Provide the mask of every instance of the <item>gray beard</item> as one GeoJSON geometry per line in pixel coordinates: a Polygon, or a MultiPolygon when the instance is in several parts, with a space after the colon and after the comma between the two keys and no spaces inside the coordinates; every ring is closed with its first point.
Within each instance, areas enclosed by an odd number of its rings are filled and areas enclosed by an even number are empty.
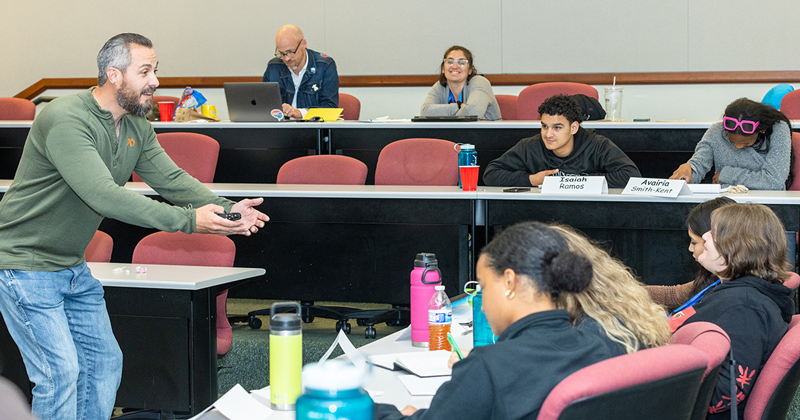
{"type": "Polygon", "coordinates": [[[125,94],[122,89],[121,89],[116,92],[116,98],[119,105],[129,113],[138,117],[144,117],[152,110],[152,98],[148,99],[145,104],[139,104],[139,97],[141,93],[130,95],[125,94]]]}

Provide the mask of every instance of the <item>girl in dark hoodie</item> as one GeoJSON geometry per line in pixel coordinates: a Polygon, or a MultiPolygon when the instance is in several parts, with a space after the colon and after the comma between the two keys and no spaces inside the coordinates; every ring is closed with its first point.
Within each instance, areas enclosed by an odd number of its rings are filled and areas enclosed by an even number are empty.
{"type": "Polygon", "coordinates": [[[767,206],[749,203],[724,205],[711,214],[711,230],[702,234],[704,249],[697,261],[709,271],[716,274],[719,279],[674,311],[669,319],[673,331],[688,323],[704,321],[719,325],[730,337],[733,356],[736,363],[731,370],[730,359],[723,362],[707,419],[730,418],[732,381],[735,385],[739,416],[742,418],[747,398],[760,371],[788,328],[794,309],[789,289],[781,284],[788,276],[789,265],[786,259],[787,246],[784,227],[776,215],[767,206]]]}

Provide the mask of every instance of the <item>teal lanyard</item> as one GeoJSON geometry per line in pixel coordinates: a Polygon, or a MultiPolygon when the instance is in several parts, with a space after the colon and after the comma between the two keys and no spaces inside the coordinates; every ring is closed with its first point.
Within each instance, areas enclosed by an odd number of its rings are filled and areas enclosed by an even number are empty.
{"type": "MultiPolygon", "coordinates": [[[[449,97],[448,104],[452,103],[456,103],[456,101],[455,99],[452,91],[448,90],[449,92],[449,97]]],[[[464,89],[462,89],[461,93],[460,91],[458,102],[464,103],[463,97],[464,93],[464,89]]]]}

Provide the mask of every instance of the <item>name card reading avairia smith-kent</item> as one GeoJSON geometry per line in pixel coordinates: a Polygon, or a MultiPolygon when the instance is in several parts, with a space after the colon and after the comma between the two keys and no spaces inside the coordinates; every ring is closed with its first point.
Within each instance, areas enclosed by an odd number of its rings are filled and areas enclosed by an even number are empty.
{"type": "Polygon", "coordinates": [[[545,177],[541,189],[541,193],[546,194],[608,194],[608,185],[604,176],[549,176],[545,177]]]}
{"type": "Polygon", "coordinates": [[[631,177],[622,193],[624,195],[637,195],[654,196],[675,198],[679,195],[692,195],[692,192],[684,180],[677,180],[650,178],[641,178],[631,177]]]}

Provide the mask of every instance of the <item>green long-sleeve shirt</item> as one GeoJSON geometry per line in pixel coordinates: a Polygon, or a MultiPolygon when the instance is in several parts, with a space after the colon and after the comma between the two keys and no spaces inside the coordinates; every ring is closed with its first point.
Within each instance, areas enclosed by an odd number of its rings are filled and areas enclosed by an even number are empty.
{"type": "Polygon", "coordinates": [[[219,204],[229,211],[234,202],[216,196],[198,181],[176,166],[157,142],[155,133],[149,122],[142,118],[126,115],[121,118],[117,137],[112,114],[100,108],[90,90],[54,100],[42,111],[32,124],[14,180],[0,203],[0,269],[14,269],[36,271],[57,271],[83,263],[85,249],[103,218],[108,217],[139,226],[189,233],[196,232],[195,208],[211,203],[219,204]],[[123,188],[134,170],[157,192],[176,206],[154,200],[123,188]]]}

